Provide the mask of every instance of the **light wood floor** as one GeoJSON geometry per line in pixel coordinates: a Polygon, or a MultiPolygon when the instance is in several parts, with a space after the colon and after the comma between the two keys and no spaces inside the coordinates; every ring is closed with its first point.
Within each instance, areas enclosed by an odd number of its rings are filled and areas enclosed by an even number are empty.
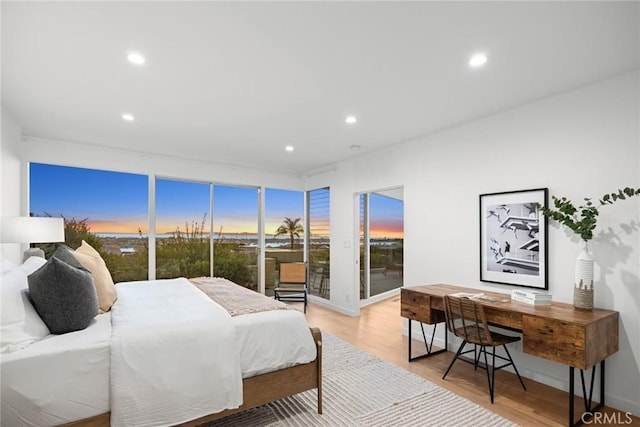
{"type": "MultiPolygon", "coordinates": [[[[528,379],[524,378],[527,391],[523,390],[516,376],[504,370],[496,371],[495,403],[491,405],[488,391],[486,373],[481,368],[474,372],[473,365],[457,362],[445,381],[441,378],[454,353],[449,352],[409,363],[407,359],[407,337],[402,334],[402,319],[400,315],[400,297],[396,296],[361,309],[360,317],[350,317],[312,304],[308,305],[306,317],[310,326],[319,327],[323,333],[328,333],[349,342],[358,348],[405,369],[476,403],[522,426],[566,426],[568,422],[568,393],[559,390],[528,379]]],[[[414,351],[421,353],[424,349],[424,343],[414,340],[414,351]]],[[[575,412],[576,419],[582,412],[578,404],[583,405],[582,400],[576,399],[575,412]]],[[[626,418],[624,412],[616,415],[624,422],[626,418]]],[[[634,425],[640,425],[640,418],[634,418],[634,425]]],[[[619,411],[607,408],[608,413],[615,413],[619,411]]]]}

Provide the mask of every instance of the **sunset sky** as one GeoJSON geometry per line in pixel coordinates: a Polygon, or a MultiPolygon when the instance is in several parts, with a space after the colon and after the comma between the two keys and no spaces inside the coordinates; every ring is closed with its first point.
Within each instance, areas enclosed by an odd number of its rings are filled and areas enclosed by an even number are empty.
{"type": "Polygon", "coordinates": [[[369,213],[370,237],[375,238],[403,238],[403,201],[380,195],[375,194],[371,194],[369,198],[369,213]]]}
{"type": "MultiPolygon", "coordinates": [[[[92,233],[137,233],[139,228],[145,234],[148,230],[148,176],[142,175],[31,163],[30,168],[30,212],[41,217],[46,214],[56,217],[81,220],[86,218],[92,233]]],[[[184,232],[188,222],[190,230],[194,222],[199,224],[206,213],[205,230],[209,231],[210,213],[209,195],[211,190],[208,183],[188,182],[163,179],[156,179],[156,233],[169,233],[175,231],[178,226],[184,232]]],[[[216,185],[214,187],[214,232],[233,233],[257,233],[258,212],[258,188],[216,185]]],[[[303,218],[304,206],[304,192],[273,189],[267,189],[265,196],[265,212],[266,234],[273,234],[285,217],[303,218]]],[[[370,197],[372,237],[401,237],[402,223],[402,202],[382,196],[370,197]]]]}

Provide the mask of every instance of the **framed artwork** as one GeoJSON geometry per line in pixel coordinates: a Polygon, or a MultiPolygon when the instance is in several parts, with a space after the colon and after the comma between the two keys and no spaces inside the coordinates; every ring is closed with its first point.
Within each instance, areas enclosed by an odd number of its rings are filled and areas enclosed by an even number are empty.
{"type": "Polygon", "coordinates": [[[540,212],[538,204],[548,207],[548,188],[485,194],[479,195],[480,215],[480,281],[543,289],[548,289],[547,217],[540,212]]]}

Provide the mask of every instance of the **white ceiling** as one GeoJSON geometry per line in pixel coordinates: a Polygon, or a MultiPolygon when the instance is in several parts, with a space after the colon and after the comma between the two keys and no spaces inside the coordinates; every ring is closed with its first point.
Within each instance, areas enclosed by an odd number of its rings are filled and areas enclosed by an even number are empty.
{"type": "Polygon", "coordinates": [[[308,172],[354,156],[639,68],[639,2],[102,2],[2,2],[2,101],[27,135],[294,172],[308,172]],[[490,59],[483,69],[470,69],[467,64],[470,54],[482,49],[490,59]],[[144,53],[148,63],[140,68],[127,63],[126,54],[133,49],[144,53]],[[349,126],[343,121],[347,114],[356,114],[359,123],[349,126]],[[130,111],[137,119],[127,124],[119,116],[130,111]],[[284,152],[286,144],[296,147],[293,153],[284,152]],[[362,147],[358,152],[349,148],[354,143],[362,147]]]}

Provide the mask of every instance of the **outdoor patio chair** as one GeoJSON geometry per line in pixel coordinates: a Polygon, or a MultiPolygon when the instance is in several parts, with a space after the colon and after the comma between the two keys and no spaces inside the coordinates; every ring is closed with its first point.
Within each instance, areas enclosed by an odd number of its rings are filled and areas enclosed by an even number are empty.
{"type": "Polygon", "coordinates": [[[307,302],[307,265],[303,262],[296,262],[292,263],[280,263],[278,286],[274,289],[275,299],[281,301],[298,301],[304,303],[304,311],[306,314],[307,302]]]}

